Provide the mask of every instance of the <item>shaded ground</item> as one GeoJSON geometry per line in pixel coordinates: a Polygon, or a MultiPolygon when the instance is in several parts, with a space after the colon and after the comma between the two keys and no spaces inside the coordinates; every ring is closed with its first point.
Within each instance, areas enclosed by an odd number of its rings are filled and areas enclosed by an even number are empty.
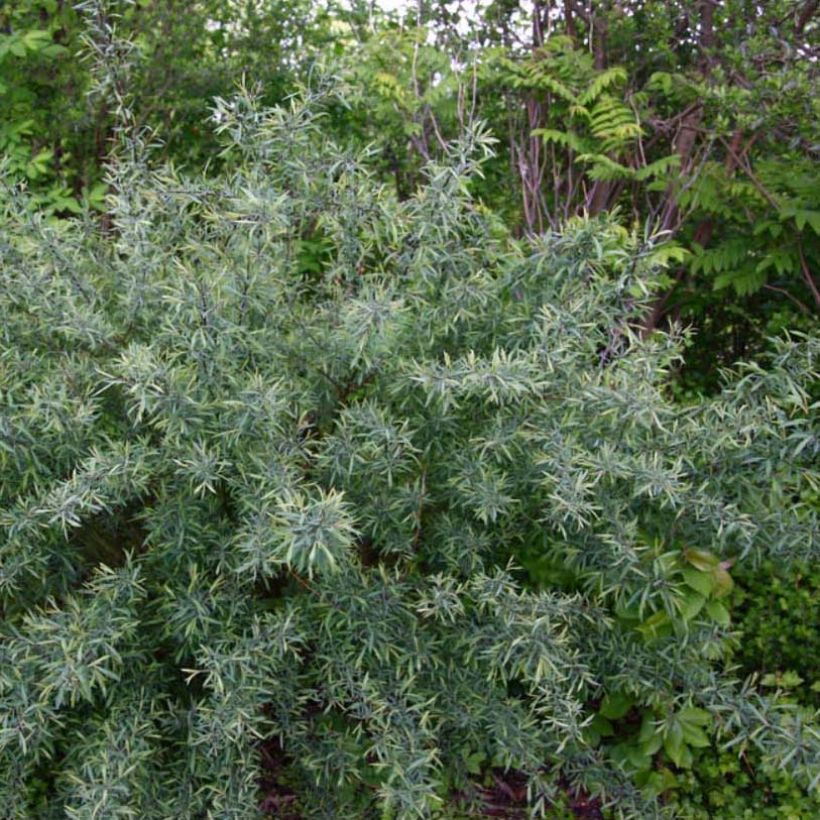
{"type": "MultiPolygon", "coordinates": [[[[461,816],[465,818],[504,818],[508,820],[524,820],[527,816],[527,778],[522,772],[493,770],[491,774],[492,785],[476,785],[472,801],[466,794],[454,796],[450,811],[453,818],[461,816]]],[[[263,796],[259,806],[262,812],[279,820],[303,820],[297,792],[287,783],[287,772],[289,760],[276,740],[270,740],[260,747],[263,774],[260,785],[263,796]]],[[[603,820],[600,802],[583,794],[571,794],[567,791],[565,800],[570,813],[566,816],[586,820],[603,820]]]]}

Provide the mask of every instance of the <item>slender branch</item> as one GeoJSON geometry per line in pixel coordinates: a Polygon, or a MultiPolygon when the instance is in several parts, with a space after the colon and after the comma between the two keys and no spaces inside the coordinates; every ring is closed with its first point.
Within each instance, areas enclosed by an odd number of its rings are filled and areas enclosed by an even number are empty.
{"type": "Polygon", "coordinates": [[[763,288],[769,290],[782,294],[795,304],[804,314],[810,314],[811,312],[807,305],[792,295],[787,289],[764,283],[763,288]]]}
{"type": "Polygon", "coordinates": [[[732,158],[735,162],[735,166],[741,169],[748,177],[758,191],[775,210],[779,210],[780,206],[775,198],[763,185],[750,168],[744,157],[738,156],[732,146],[722,137],[718,137],[719,140],[729,153],[732,158]]]}
{"type": "Polygon", "coordinates": [[[818,309],[820,309],[820,293],[815,283],[803,251],[802,241],[798,241],[798,250],[801,266],[801,270],[805,281],[814,298],[815,304],[818,309]]]}

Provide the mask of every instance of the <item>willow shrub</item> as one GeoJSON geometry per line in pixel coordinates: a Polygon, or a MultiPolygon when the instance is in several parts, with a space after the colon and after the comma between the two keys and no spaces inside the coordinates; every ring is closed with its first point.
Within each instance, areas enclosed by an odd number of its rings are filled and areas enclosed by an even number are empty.
{"type": "Polygon", "coordinates": [[[635,333],[665,252],[606,221],[572,223],[563,234],[516,241],[470,196],[469,185],[490,145],[480,131],[468,136],[410,199],[400,202],[368,172],[368,159],[331,145],[322,132],[321,106],[305,100],[264,112],[243,96],[217,106],[215,119],[226,145],[219,176],[195,177],[151,165],[149,146],[126,138],[110,171],[110,217],[56,222],[36,216],[19,190],[6,193],[0,244],[0,525],[0,796],[2,817],[253,817],[260,808],[260,761],[277,756],[281,789],[303,817],[466,816],[487,774],[511,769],[526,777],[532,811],[549,813],[566,789],[597,795],[621,814],[646,817],[657,811],[646,765],[685,767],[708,736],[757,747],[768,765],[788,767],[807,789],[817,777],[818,735],[810,716],[733,679],[729,598],[732,562],[766,556],[780,563],[817,555],[816,439],[811,391],[817,339],[786,339],[766,366],[743,366],[715,399],[680,407],[666,393],[682,339],[635,333]],[[608,728],[628,713],[644,715],[640,735],[631,746],[607,740],[608,728]]]}

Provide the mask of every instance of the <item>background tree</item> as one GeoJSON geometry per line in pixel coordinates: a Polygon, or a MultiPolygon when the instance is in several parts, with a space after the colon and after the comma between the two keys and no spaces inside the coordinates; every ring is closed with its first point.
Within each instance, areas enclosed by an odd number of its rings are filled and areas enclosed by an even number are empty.
{"type": "MultiPolygon", "coordinates": [[[[480,189],[487,202],[528,232],[560,227],[573,214],[619,209],[626,223],[648,223],[675,239],[682,249],[665,291],[645,319],[647,332],[668,316],[697,326],[693,359],[699,362],[701,385],[713,384],[716,367],[759,352],[766,336],[786,326],[811,328],[817,315],[818,201],[816,108],[817,62],[813,38],[817,25],[812,4],[679,2],[631,3],[536,3],[524,10],[516,3],[484,3],[476,15],[451,17],[432,4],[422,19],[440,63],[426,68],[427,83],[435,76],[440,105],[415,94],[418,82],[378,67],[379,84],[368,95],[394,100],[393,114],[408,127],[418,127],[417,109],[426,111],[427,130],[449,135],[458,98],[476,96],[472,116],[488,118],[503,147],[480,189]],[[448,72],[442,53],[467,62],[448,72]]],[[[396,51],[392,45],[384,54],[385,66],[396,51]]]]}
{"type": "MultiPolygon", "coordinates": [[[[219,148],[204,125],[215,97],[230,94],[244,75],[253,79],[267,103],[279,102],[294,90],[320,52],[334,40],[327,7],[304,0],[277,3],[235,3],[222,0],[200,0],[185,4],[184,14],[172,0],[121,0],[74,3],[62,1],[17,0],[0,8],[0,151],[6,156],[7,172],[27,183],[38,194],[33,203],[48,212],[62,215],[79,214],[83,198],[96,207],[102,207],[104,166],[111,149],[114,123],[109,88],[93,89],[93,45],[88,39],[89,26],[97,30],[97,44],[129,41],[135,52],[129,61],[127,78],[123,75],[135,124],[156,130],[167,158],[197,168],[214,161],[219,148]]],[[[111,61],[115,55],[102,53],[96,56],[111,61]]]]}

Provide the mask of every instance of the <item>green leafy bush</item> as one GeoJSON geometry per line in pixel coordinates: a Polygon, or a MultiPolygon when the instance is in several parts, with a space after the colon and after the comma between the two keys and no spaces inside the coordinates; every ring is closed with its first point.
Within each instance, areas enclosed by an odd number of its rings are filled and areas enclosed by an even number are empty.
{"type": "Polygon", "coordinates": [[[0,600],[0,814],[5,817],[250,817],[259,811],[317,817],[417,817],[480,810],[483,782],[496,771],[516,772],[531,810],[549,812],[569,794],[593,794],[623,815],[647,817],[660,810],[613,750],[594,736],[596,714],[650,714],[640,739],[682,768],[707,733],[757,747],[767,766],[788,766],[803,788],[816,784],[820,737],[801,711],[735,682],[725,666],[733,628],[724,602],[735,560],[814,558],[817,548],[817,509],[800,497],[816,483],[817,438],[807,386],[815,378],[816,338],[783,339],[767,367],[745,366],[716,398],[685,408],[668,398],[667,376],[680,351],[679,338],[635,333],[658,274],[654,244],[605,220],[571,222],[564,234],[514,241],[470,199],[468,183],[490,146],[480,130],[468,135],[405,202],[375,182],[366,162],[323,137],[320,101],[295,99],[288,108],[261,111],[242,96],[218,105],[214,116],[225,141],[223,174],[201,180],[151,165],[140,137],[125,137],[110,174],[110,219],[48,222],[11,191],[3,218],[0,281],[0,600]],[[540,566],[548,583],[532,583],[540,566]]]}
{"type": "MultiPolygon", "coordinates": [[[[758,675],[763,688],[782,691],[783,695],[805,709],[816,708],[820,694],[818,659],[820,655],[817,630],[820,575],[808,565],[797,562],[786,570],[769,559],[752,568],[742,566],[737,574],[737,586],[732,602],[732,614],[739,634],[733,659],[745,673],[758,675]]],[[[743,748],[739,756],[735,749],[722,750],[714,743],[696,753],[692,769],[663,779],[676,816],[687,818],[786,818],[797,820],[820,815],[820,793],[816,790],[807,794],[787,768],[777,769],[771,766],[754,746],[743,748]]]]}
{"type": "Polygon", "coordinates": [[[677,817],[701,820],[746,818],[780,820],[799,820],[816,816],[820,810],[820,801],[815,793],[807,794],[786,770],[769,768],[755,749],[751,749],[740,757],[733,750],[723,751],[710,748],[704,750],[692,771],[679,775],[674,785],[675,791],[674,813],[677,817]]]}
{"type": "Polygon", "coordinates": [[[739,584],[734,609],[743,634],[735,657],[747,674],[756,673],[761,676],[763,685],[770,688],[781,687],[806,705],[820,706],[820,634],[816,628],[820,618],[820,573],[815,566],[797,563],[786,572],[770,559],[752,570],[745,570],[739,584]]]}

